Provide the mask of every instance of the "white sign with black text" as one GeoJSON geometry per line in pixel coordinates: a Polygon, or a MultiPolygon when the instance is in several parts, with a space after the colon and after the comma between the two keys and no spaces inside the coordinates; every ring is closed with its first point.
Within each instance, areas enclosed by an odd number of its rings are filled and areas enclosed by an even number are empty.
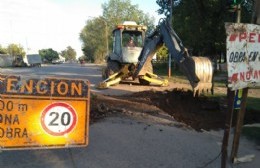
{"type": "Polygon", "coordinates": [[[235,23],[226,23],[225,25],[227,36],[227,53],[228,83],[228,87],[232,90],[236,90],[248,87],[260,86],[260,25],[249,24],[235,23]]]}

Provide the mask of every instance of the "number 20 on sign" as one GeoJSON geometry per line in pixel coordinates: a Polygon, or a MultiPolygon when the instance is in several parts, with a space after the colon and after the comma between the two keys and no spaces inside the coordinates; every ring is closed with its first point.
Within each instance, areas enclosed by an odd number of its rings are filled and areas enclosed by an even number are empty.
{"type": "Polygon", "coordinates": [[[54,103],[46,107],[43,112],[41,118],[41,124],[43,128],[46,132],[47,133],[54,136],[61,136],[70,133],[75,127],[77,123],[77,115],[73,107],[68,104],[59,102],[55,103],[54,103]]]}

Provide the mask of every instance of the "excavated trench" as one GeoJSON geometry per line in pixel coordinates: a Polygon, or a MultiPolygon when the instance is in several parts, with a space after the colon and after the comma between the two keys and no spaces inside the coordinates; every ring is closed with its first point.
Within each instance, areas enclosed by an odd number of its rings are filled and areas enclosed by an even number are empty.
{"type": "MultiPolygon", "coordinates": [[[[193,97],[193,93],[189,91],[179,90],[175,89],[170,91],[146,91],[134,93],[130,95],[114,96],[92,95],[90,117],[91,115],[91,122],[95,122],[96,120],[110,115],[115,112],[125,112],[130,111],[133,113],[138,112],[151,114],[166,113],[173,117],[173,119],[186,125],[196,130],[200,131],[201,129],[208,130],[213,130],[222,129],[224,126],[225,118],[225,114],[227,111],[227,101],[225,97],[221,98],[216,98],[203,96],[197,97],[193,97]]],[[[260,122],[260,116],[256,116],[255,114],[260,114],[255,112],[251,110],[246,112],[245,120],[245,124],[257,122],[260,122]]]]}

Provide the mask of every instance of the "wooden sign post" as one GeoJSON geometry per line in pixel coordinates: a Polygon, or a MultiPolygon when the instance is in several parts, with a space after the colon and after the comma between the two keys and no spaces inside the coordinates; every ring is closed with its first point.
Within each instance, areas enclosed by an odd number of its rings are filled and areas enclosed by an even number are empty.
{"type": "Polygon", "coordinates": [[[226,23],[225,25],[227,36],[227,48],[228,82],[228,110],[226,118],[225,128],[222,147],[222,162],[221,167],[225,168],[226,164],[227,156],[227,151],[230,128],[232,125],[232,117],[234,109],[234,105],[240,105],[240,109],[237,118],[237,123],[234,136],[232,147],[231,160],[234,164],[235,159],[236,159],[239,146],[239,140],[241,133],[246,107],[246,101],[249,87],[260,86],[260,27],[259,25],[250,24],[234,23],[226,23]],[[242,89],[242,96],[239,95],[239,99],[235,102],[235,91],[240,90],[238,89],[242,89]]]}
{"type": "Polygon", "coordinates": [[[237,116],[237,122],[236,124],[234,137],[233,142],[231,154],[231,160],[233,164],[234,162],[234,161],[237,156],[237,154],[239,146],[239,141],[242,129],[244,119],[246,108],[246,103],[248,91],[248,88],[244,88],[242,92],[242,95],[241,106],[239,110],[239,112],[237,116]]]}

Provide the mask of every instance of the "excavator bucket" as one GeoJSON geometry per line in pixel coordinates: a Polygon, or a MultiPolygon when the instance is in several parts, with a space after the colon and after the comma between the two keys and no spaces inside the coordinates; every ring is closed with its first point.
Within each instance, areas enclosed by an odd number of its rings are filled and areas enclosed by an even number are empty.
{"type": "Polygon", "coordinates": [[[210,59],[206,57],[196,57],[192,56],[194,57],[187,57],[184,61],[179,64],[180,66],[181,71],[186,75],[191,85],[193,90],[194,96],[197,94],[198,95],[202,92],[208,91],[210,90],[212,94],[213,92],[213,86],[212,82],[213,78],[213,68],[212,63],[210,59]]]}
{"type": "Polygon", "coordinates": [[[195,63],[195,72],[198,78],[199,78],[199,82],[197,84],[193,89],[195,95],[197,92],[198,96],[201,92],[208,91],[206,92],[211,91],[212,94],[213,92],[213,82],[212,84],[213,78],[213,68],[212,63],[209,58],[205,57],[192,57],[195,63]]]}
{"type": "Polygon", "coordinates": [[[207,91],[210,89],[213,93],[212,86],[213,68],[212,63],[209,58],[205,57],[190,57],[188,52],[187,50],[183,45],[181,40],[176,33],[169,24],[168,22],[162,22],[162,24],[160,24],[160,33],[163,38],[164,43],[165,43],[169,50],[174,60],[179,64],[180,68],[187,77],[193,89],[194,95],[199,94],[203,91],[207,91]]]}

